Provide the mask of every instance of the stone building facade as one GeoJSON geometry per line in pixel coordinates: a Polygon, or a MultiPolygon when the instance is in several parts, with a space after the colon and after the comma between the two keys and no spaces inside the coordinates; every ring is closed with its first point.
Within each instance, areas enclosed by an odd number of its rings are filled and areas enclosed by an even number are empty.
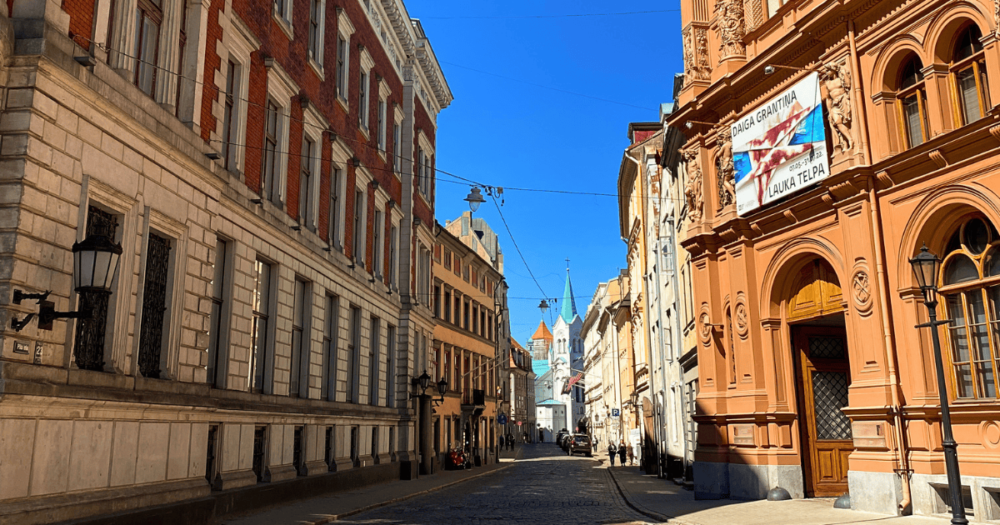
{"type": "Polygon", "coordinates": [[[795,497],[833,495],[849,491],[853,508],[888,513],[938,514],[948,512],[938,387],[929,328],[916,328],[929,317],[908,261],[924,246],[944,260],[938,316],[951,322],[941,330],[947,384],[967,505],[974,521],[1000,520],[998,464],[1000,405],[997,400],[993,252],[998,238],[997,117],[992,101],[1000,100],[1000,49],[997,42],[997,13],[994,2],[718,2],[712,11],[704,0],[686,0],[681,4],[685,38],[685,80],[678,108],[667,122],[686,135],[681,153],[686,174],[684,247],[690,252],[699,345],[698,439],[694,477],[696,497],[762,498],[771,487],[783,487],[795,497]],[[767,180],[781,169],[785,152],[789,168],[806,160],[818,167],[799,179],[767,180]],[[744,207],[740,186],[758,183],[760,207],[744,207]],[[740,138],[756,127],[772,131],[753,144],[740,138]],[[796,113],[781,121],[773,119],[787,110],[796,113]],[[814,118],[799,121],[807,109],[814,118]]]}
{"type": "Polygon", "coordinates": [[[3,521],[33,523],[174,503],[158,511],[185,520],[196,498],[209,516],[347,485],[417,475],[416,405],[408,399],[412,378],[425,367],[434,325],[430,302],[436,116],[453,98],[425,34],[400,1],[301,0],[272,3],[204,1],[17,0],[0,8],[2,76],[5,105],[0,116],[1,247],[0,252],[0,509],[3,521]],[[72,244],[91,236],[108,236],[124,249],[110,295],[74,291],[72,244]],[[85,311],[90,319],[56,320],[49,331],[32,321],[15,330],[39,305],[14,294],[47,291],[56,311],[85,311]]]}

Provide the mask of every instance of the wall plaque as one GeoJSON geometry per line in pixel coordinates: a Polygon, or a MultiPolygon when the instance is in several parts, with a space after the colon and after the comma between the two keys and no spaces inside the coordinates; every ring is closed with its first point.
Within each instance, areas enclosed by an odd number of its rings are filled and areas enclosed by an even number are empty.
{"type": "Polygon", "coordinates": [[[740,446],[755,446],[755,441],[754,437],[755,431],[755,424],[737,424],[733,426],[733,444],[740,446]]]}
{"type": "Polygon", "coordinates": [[[854,422],[852,425],[852,434],[855,448],[887,448],[885,429],[885,424],[881,422],[854,422]]]}

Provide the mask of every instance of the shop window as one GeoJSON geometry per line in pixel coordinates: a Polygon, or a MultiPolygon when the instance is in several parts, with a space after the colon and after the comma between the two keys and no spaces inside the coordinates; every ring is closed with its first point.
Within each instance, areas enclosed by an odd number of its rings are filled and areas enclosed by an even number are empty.
{"type": "Polygon", "coordinates": [[[905,61],[900,73],[897,96],[897,104],[901,130],[904,134],[907,148],[917,147],[928,139],[928,131],[925,84],[922,70],[923,66],[918,57],[913,56],[905,61]]]}
{"type": "Polygon", "coordinates": [[[954,91],[954,101],[957,108],[956,114],[957,126],[965,125],[979,120],[990,107],[988,96],[985,57],[982,44],[979,40],[982,36],[980,29],[974,23],[961,32],[956,40],[951,67],[952,87],[954,91]]]}
{"type": "Polygon", "coordinates": [[[1000,237],[994,227],[981,217],[972,217],[959,227],[948,243],[950,249],[944,258],[940,279],[943,309],[951,322],[948,326],[950,349],[949,356],[953,370],[955,397],[962,399],[996,399],[998,390],[996,371],[1000,356],[1000,237]]]}

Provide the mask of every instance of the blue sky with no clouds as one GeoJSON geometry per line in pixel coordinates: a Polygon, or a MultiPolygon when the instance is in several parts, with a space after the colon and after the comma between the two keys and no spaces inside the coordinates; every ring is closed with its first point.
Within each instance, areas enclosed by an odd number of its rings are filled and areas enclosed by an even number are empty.
{"type": "MultiPolygon", "coordinates": [[[[678,9],[678,1],[632,0],[613,2],[594,0],[535,1],[439,0],[405,0],[410,16],[421,20],[456,100],[439,115],[436,157],[437,169],[494,186],[567,190],[614,194],[629,121],[657,121],[659,104],[670,101],[673,75],[683,70],[679,12],[600,16],[548,16],[678,9]],[[547,18],[495,18],[537,16],[547,18]]],[[[579,314],[583,316],[598,282],[609,279],[625,266],[625,246],[619,232],[616,198],[505,190],[502,211],[515,239],[547,297],[562,297],[568,257],[579,314]]],[[[486,219],[498,234],[505,257],[505,273],[509,286],[512,336],[524,344],[541,319],[537,306],[542,295],[517,253],[490,198],[475,215],[486,219]]],[[[437,218],[442,224],[466,211],[469,185],[439,172],[437,188],[437,218]]],[[[557,313],[550,310],[545,317],[549,325],[557,313]]]]}

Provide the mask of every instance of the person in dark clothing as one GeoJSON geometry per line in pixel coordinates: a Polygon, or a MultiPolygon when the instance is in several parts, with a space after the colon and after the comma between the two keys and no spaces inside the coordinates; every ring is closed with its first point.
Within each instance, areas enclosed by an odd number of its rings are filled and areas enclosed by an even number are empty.
{"type": "Polygon", "coordinates": [[[627,449],[624,441],[621,441],[618,447],[619,462],[621,466],[624,466],[626,461],[627,449]]]}
{"type": "Polygon", "coordinates": [[[500,435],[498,439],[499,439],[499,448],[501,451],[504,450],[506,443],[505,439],[503,435],[500,435]]]}
{"type": "Polygon", "coordinates": [[[514,439],[513,435],[508,433],[506,437],[507,444],[508,450],[512,450],[514,446],[514,439]]]}
{"type": "Polygon", "coordinates": [[[610,466],[614,466],[615,462],[615,457],[617,453],[617,449],[614,443],[610,442],[608,446],[608,451],[610,463],[610,466]]]}

